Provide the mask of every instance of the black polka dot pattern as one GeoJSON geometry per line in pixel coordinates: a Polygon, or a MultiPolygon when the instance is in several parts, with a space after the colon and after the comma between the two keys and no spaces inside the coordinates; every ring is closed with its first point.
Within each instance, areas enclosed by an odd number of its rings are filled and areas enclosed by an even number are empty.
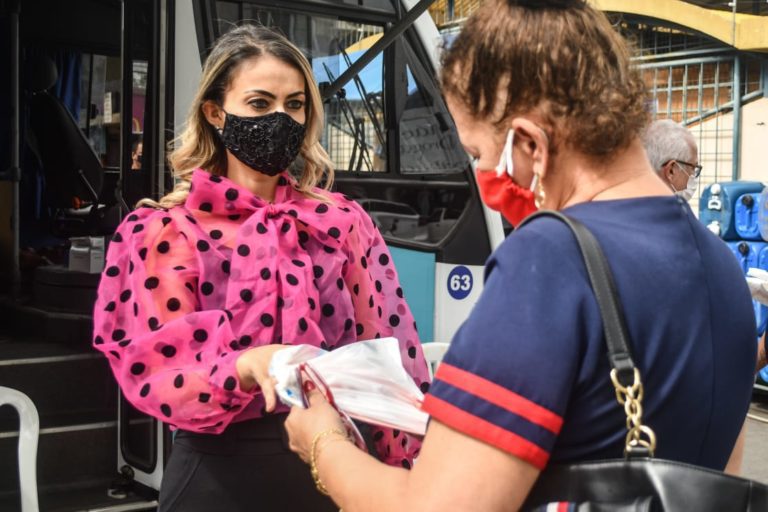
{"type": "MultiPolygon", "coordinates": [[[[233,366],[239,352],[270,343],[306,343],[332,350],[358,340],[392,336],[401,339],[404,365],[422,391],[430,389],[412,318],[404,301],[393,262],[377,229],[357,204],[336,194],[327,203],[304,197],[292,186],[278,186],[273,203],[267,204],[225,178],[195,170],[186,207],[163,209],[141,208],[130,214],[113,236],[95,310],[93,344],[124,370],[117,374],[127,395],[141,401],[154,415],[180,428],[219,433],[254,397],[240,390],[233,366]],[[193,414],[212,418],[209,424],[191,424],[193,414]]],[[[420,444],[407,434],[376,428],[372,431],[377,450],[389,463],[408,468],[420,444]]],[[[296,183],[281,176],[280,183],[296,183]]]]}
{"type": "Polygon", "coordinates": [[[174,346],[170,345],[166,345],[161,348],[161,353],[167,358],[175,357],[177,350],[174,346]]]}
{"type": "Polygon", "coordinates": [[[169,311],[174,312],[179,310],[181,306],[181,304],[178,298],[171,298],[167,300],[166,306],[169,311]]]}

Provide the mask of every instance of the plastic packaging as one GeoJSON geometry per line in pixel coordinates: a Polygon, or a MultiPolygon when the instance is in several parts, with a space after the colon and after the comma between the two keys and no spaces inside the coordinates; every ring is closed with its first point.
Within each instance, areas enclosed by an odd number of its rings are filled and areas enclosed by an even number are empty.
{"type": "Polygon", "coordinates": [[[768,307],[768,271],[756,268],[749,268],[748,270],[746,279],[753,299],[768,307]]]}
{"type": "Polygon", "coordinates": [[[424,395],[403,368],[397,338],[385,338],[359,342],[336,349],[330,352],[306,345],[300,345],[278,352],[273,356],[269,372],[276,381],[276,391],[280,399],[290,406],[306,407],[305,391],[306,381],[311,380],[314,384],[338,410],[352,418],[371,424],[393,428],[424,436],[429,415],[420,410],[424,395]]]}
{"type": "Polygon", "coordinates": [[[768,188],[765,188],[761,194],[758,201],[758,226],[763,240],[768,241],[768,188]]]}

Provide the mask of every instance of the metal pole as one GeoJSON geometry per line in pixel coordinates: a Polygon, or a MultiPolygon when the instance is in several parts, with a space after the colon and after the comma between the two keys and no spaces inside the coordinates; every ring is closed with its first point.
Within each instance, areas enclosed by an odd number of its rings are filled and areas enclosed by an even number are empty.
{"type": "Polygon", "coordinates": [[[733,115],[733,133],[732,140],[733,144],[732,155],[732,179],[736,181],[739,177],[740,155],[741,125],[741,105],[742,101],[741,84],[741,57],[737,54],[734,58],[732,89],[733,115]]]}
{"type": "Polygon", "coordinates": [[[322,92],[323,99],[327,100],[336,94],[352,77],[356,75],[376,57],[380,53],[385,49],[400,35],[415,22],[417,18],[422,15],[435,0],[419,0],[395,25],[387,30],[381,38],[377,41],[348,68],[327,87],[322,92]]]}
{"type": "Polygon", "coordinates": [[[12,290],[13,296],[17,297],[21,290],[21,279],[19,259],[20,245],[20,182],[21,178],[20,157],[21,104],[20,97],[20,35],[19,28],[20,2],[16,1],[11,7],[10,20],[11,44],[11,68],[10,72],[12,113],[11,128],[11,163],[10,176],[12,183],[12,241],[11,268],[12,290]]]}

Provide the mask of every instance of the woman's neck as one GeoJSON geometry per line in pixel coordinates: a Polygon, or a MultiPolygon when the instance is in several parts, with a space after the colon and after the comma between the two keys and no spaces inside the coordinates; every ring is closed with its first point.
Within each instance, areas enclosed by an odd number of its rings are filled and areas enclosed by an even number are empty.
{"type": "Polygon", "coordinates": [[[545,178],[543,185],[546,194],[545,207],[560,209],[583,202],[653,196],[671,195],[670,190],[652,169],[640,139],[636,138],[628,147],[615,154],[610,161],[602,161],[574,152],[567,152],[559,157],[557,166],[560,170],[548,180],[545,178]],[[551,182],[549,188],[547,182],[551,182]]]}
{"type": "Polygon", "coordinates": [[[227,178],[238,185],[249,190],[255,195],[268,202],[273,202],[275,197],[275,193],[280,175],[270,176],[254,170],[249,167],[233,156],[231,153],[227,152],[227,178]]]}

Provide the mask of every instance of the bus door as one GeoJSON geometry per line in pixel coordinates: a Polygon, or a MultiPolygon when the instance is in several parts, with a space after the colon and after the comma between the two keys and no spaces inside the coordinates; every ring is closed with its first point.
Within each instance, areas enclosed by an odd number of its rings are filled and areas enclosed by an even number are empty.
{"type": "MultiPolygon", "coordinates": [[[[133,209],[137,201],[145,197],[159,198],[172,188],[171,174],[165,159],[165,149],[173,136],[174,110],[174,71],[173,64],[174,30],[177,4],[185,4],[171,0],[122,0],[121,82],[119,102],[115,106],[119,111],[121,145],[120,160],[120,178],[124,209],[133,209]]],[[[134,489],[153,499],[159,489],[164,466],[170,451],[171,435],[167,426],[135,409],[119,392],[117,469],[134,489]]]]}

